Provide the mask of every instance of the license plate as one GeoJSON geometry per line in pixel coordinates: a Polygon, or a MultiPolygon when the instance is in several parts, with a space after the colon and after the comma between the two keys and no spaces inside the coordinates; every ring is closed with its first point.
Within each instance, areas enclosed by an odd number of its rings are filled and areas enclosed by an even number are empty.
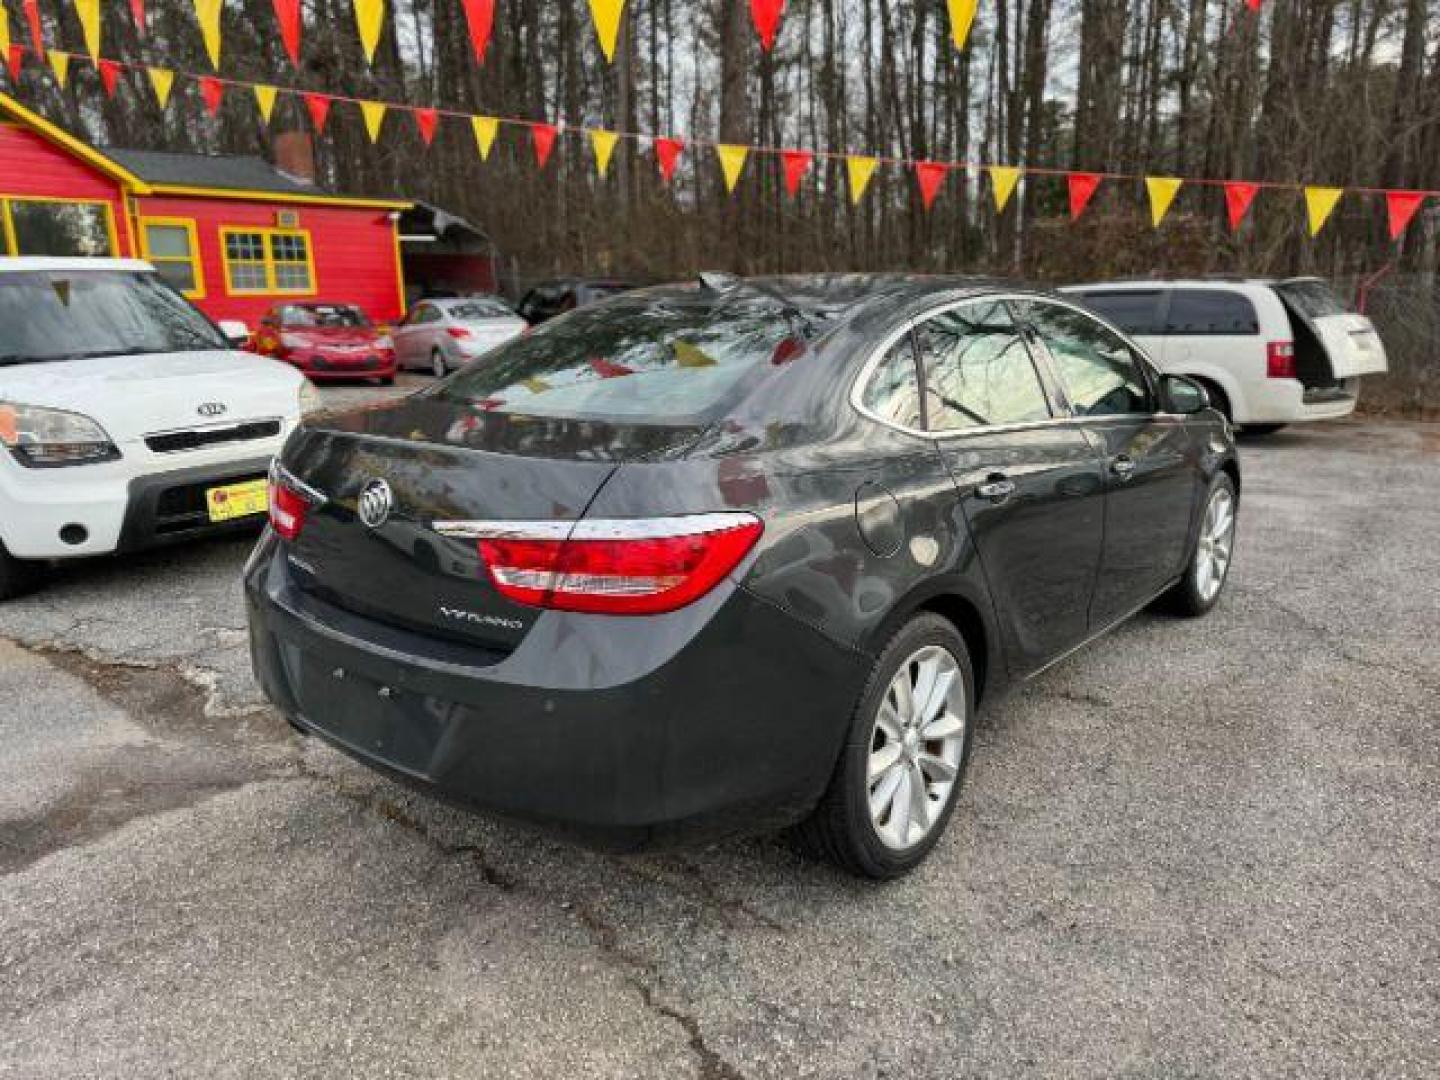
{"type": "Polygon", "coordinates": [[[265,513],[267,509],[267,483],[264,478],[208,489],[206,495],[209,518],[211,522],[221,522],[265,513]]]}

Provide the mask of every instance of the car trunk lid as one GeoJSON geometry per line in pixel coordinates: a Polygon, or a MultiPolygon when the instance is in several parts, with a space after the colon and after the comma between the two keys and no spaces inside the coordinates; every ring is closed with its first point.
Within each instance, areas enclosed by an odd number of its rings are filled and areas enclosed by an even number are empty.
{"type": "Polygon", "coordinates": [[[1280,282],[1274,287],[1291,318],[1295,334],[1295,351],[1298,376],[1307,385],[1328,385],[1345,379],[1387,371],[1387,359],[1384,347],[1370,320],[1364,315],[1348,310],[1325,283],[1316,278],[1298,278],[1280,282]]]}

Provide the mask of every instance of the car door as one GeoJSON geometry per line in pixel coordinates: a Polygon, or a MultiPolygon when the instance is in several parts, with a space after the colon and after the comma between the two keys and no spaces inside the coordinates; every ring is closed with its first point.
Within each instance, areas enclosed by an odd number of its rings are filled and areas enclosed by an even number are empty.
{"type": "Polygon", "coordinates": [[[403,368],[409,367],[413,361],[416,326],[426,306],[423,302],[412,307],[401,322],[392,329],[391,336],[398,365],[403,368]]]}
{"type": "Polygon", "coordinates": [[[1091,630],[1103,628],[1149,602],[1181,572],[1187,554],[1191,523],[1200,493],[1201,476],[1195,442],[1184,418],[1159,411],[1157,378],[1141,353],[1118,333],[1076,306],[1043,297],[1018,302],[1018,311],[1051,366],[1077,427],[1092,440],[1104,463],[1106,497],[1103,553],[1090,611],[1091,630]]]}
{"type": "Polygon", "coordinates": [[[1027,675],[1083,641],[1089,633],[1088,614],[1103,543],[1104,478],[1097,450],[1080,428],[1068,423],[1008,304],[998,298],[965,301],[917,320],[914,333],[922,370],[926,428],[933,433],[952,478],[985,575],[1013,675],[1027,675]]]}

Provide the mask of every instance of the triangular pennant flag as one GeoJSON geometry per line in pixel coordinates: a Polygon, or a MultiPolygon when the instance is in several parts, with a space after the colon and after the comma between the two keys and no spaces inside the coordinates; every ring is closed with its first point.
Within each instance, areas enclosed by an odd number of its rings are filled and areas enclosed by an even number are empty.
{"type": "Polygon", "coordinates": [[[30,34],[32,50],[37,59],[45,55],[41,17],[37,0],[23,0],[23,10],[30,34]]]}
{"type": "Polygon", "coordinates": [[[676,340],[672,346],[677,367],[684,368],[706,368],[716,366],[717,362],[713,357],[698,346],[682,340],[676,340]]]}
{"type": "Polygon", "coordinates": [[[374,57],[383,28],[386,9],[385,0],[353,0],[354,11],[359,37],[368,62],[373,64],[374,57]]]}
{"type": "MultiPolygon", "coordinates": [[[[2,3],[0,5],[0,56],[9,66],[12,46],[7,13],[2,3]]],[[[18,81],[18,76],[12,66],[10,73],[12,81],[18,81]]]]}
{"type": "Polygon", "coordinates": [[[750,0],[751,17],[756,31],[760,38],[763,49],[768,53],[773,47],[784,7],[784,0],[750,0]]]}
{"type": "Polygon", "coordinates": [[[71,54],[54,50],[48,50],[47,57],[52,71],[60,87],[64,88],[67,84],[71,54]]]}
{"type": "Polygon", "coordinates": [[[493,146],[498,130],[498,120],[492,117],[472,116],[471,121],[478,153],[482,161],[487,160],[493,146]]]}
{"type": "Polygon", "coordinates": [[[1158,227],[1168,211],[1183,183],[1182,179],[1166,177],[1147,177],[1145,182],[1151,210],[1152,227],[1158,227]]]}
{"type": "Polygon", "coordinates": [[[222,35],[221,18],[224,0],[193,0],[196,13],[206,51],[213,68],[218,70],[220,66],[222,46],[222,35]]]}
{"type": "Polygon", "coordinates": [[[287,55],[294,66],[298,67],[301,36],[301,19],[300,0],[272,0],[273,9],[279,26],[282,43],[287,55]]]}
{"type": "Polygon", "coordinates": [[[494,0],[462,0],[470,42],[477,62],[483,64],[492,32],[494,12],[494,0]]]}
{"type": "Polygon", "coordinates": [[[101,59],[96,62],[96,66],[106,97],[113,97],[116,90],[120,73],[120,66],[117,62],[107,59],[101,59]]]}
{"type": "Polygon", "coordinates": [[[858,204],[865,193],[879,163],[877,158],[859,155],[849,155],[846,160],[849,191],[852,204],[858,204]]]}
{"type": "Polygon", "coordinates": [[[1258,12],[1262,5],[1262,0],[1245,0],[1247,8],[1252,12],[1258,12]]]}
{"type": "Polygon", "coordinates": [[[664,181],[668,183],[672,180],[677,167],[678,161],[684,147],[683,140],[672,138],[655,138],[654,147],[659,170],[664,181]]]}
{"type": "Polygon", "coordinates": [[[1003,212],[1017,186],[1021,173],[1021,168],[1012,166],[990,166],[986,169],[990,177],[995,208],[997,213],[1003,212]]]}
{"type": "Polygon", "coordinates": [[[150,66],[146,71],[159,106],[163,110],[168,104],[174,81],[174,74],[172,70],[150,66]]]}
{"type": "Polygon", "coordinates": [[[1083,213],[1101,182],[1102,176],[1096,173],[1080,172],[1067,173],[1069,208],[1072,221],[1077,220],[1083,213]]]}
{"type": "Polygon", "coordinates": [[[74,0],[76,13],[81,26],[83,40],[88,54],[93,62],[98,61],[101,48],[101,33],[99,0],[74,0]]]}
{"type": "Polygon", "coordinates": [[[268,85],[254,85],[252,89],[257,105],[263,121],[268,124],[272,116],[277,94],[276,88],[268,85]]]}
{"type": "Polygon", "coordinates": [[[12,43],[6,50],[6,61],[11,81],[17,84],[20,78],[24,55],[22,46],[12,43]]]}
{"type": "Polygon", "coordinates": [[[1342,188],[1307,186],[1304,191],[1310,237],[1316,236],[1334,209],[1343,193],[1342,188]]]}
{"type": "Polygon", "coordinates": [[[733,193],[743,171],[749,152],[749,147],[742,145],[717,144],[715,149],[720,160],[727,193],[733,193]]]}
{"type": "Polygon", "coordinates": [[[143,38],[147,30],[145,0],[129,0],[129,6],[138,36],[143,38]]]}
{"type": "Polygon", "coordinates": [[[798,193],[800,185],[805,175],[809,170],[813,161],[813,155],[810,151],[798,150],[782,150],[781,155],[784,173],[784,181],[787,193],[793,199],[798,193]]]}
{"type": "Polygon", "coordinates": [[[914,163],[914,167],[924,208],[928,211],[932,206],[948,172],[948,166],[942,163],[927,161],[914,163]]]}
{"type": "Polygon", "coordinates": [[[964,49],[967,43],[978,5],[977,0],[947,0],[948,11],[951,27],[951,37],[956,49],[964,49]]]}
{"type": "Polygon", "coordinates": [[[1257,183],[1229,181],[1223,184],[1229,226],[1232,231],[1238,230],[1246,215],[1259,189],[1257,183]]]}
{"type": "Polygon", "coordinates": [[[589,0],[590,12],[601,47],[607,61],[613,61],[626,0],[589,0]]]}
{"type": "Polygon", "coordinates": [[[1426,198],[1426,192],[1392,190],[1386,192],[1387,213],[1390,239],[1395,242],[1404,234],[1414,216],[1426,198]]]}
{"type": "Polygon", "coordinates": [[[618,135],[613,131],[594,129],[589,132],[598,173],[602,178],[606,176],[614,149],[618,140],[618,135]]]}
{"type": "Polygon", "coordinates": [[[384,103],[372,101],[360,101],[359,105],[366,130],[372,144],[378,142],[387,108],[384,103]]]}
{"type": "Polygon", "coordinates": [[[327,95],[310,92],[301,94],[305,106],[311,118],[316,135],[322,134],[325,128],[332,103],[332,98],[327,95]]]}
{"type": "Polygon", "coordinates": [[[555,125],[544,123],[532,123],[530,126],[534,153],[537,165],[542,170],[546,167],[554,146],[558,130],[555,125]]]}
{"type": "Polygon", "coordinates": [[[224,84],[217,78],[210,76],[199,77],[200,93],[206,109],[210,116],[215,117],[218,113],[222,102],[224,91],[224,84]]]}
{"type": "Polygon", "coordinates": [[[426,147],[432,145],[439,121],[439,112],[433,108],[414,108],[413,113],[418,130],[426,147]]]}

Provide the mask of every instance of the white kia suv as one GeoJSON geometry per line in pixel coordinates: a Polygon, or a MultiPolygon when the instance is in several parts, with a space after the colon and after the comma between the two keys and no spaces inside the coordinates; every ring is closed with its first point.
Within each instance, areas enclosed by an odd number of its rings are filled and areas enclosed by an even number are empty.
{"type": "Polygon", "coordinates": [[[135,549],[263,522],[266,509],[265,481],[270,461],[309,404],[312,384],[290,367],[235,349],[222,332],[143,262],[105,259],[0,258],[0,601],[37,582],[44,561],[135,549]]]}
{"type": "Polygon", "coordinates": [[[1075,296],[1135,339],[1163,371],[1189,377],[1207,387],[1213,404],[1250,434],[1263,434],[1295,422],[1337,418],[1352,413],[1358,400],[1361,377],[1387,371],[1385,348],[1369,319],[1347,308],[1324,282],[1314,277],[1285,280],[1216,279],[1120,281],[1071,286],[1061,290],[1075,296]]]}

